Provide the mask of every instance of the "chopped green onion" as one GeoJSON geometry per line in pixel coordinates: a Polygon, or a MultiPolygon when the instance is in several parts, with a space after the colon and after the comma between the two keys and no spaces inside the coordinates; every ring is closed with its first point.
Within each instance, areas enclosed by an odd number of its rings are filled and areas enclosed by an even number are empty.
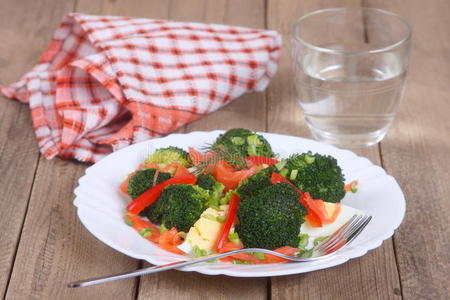
{"type": "Polygon", "coordinates": [[[319,237],[318,237],[313,241],[314,247],[318,245],[329,236],[321,236],[319,237]]]}
{"type": "Polygon", "coordinates": [[[228,235],[228,240],[231,242],[236,245],[240,245],[240,240],[239,236],[237,232],[233,232],[228,235]]]}
{"type": "Polygon", "coordinates": [[[274,165],[277,169],[279,171],[280,171],[284,168],[287,163],[287,160],[283,159],[274,165]]]}
{"type": "Polygon", "coordinates": [[[257,150],[255,145],[253,145],[251,144],[247,146],[247,152],[249,156],[256,156],[257,154],[257,150]]]}
{"type": "Polygon", "coordinates": [[[350,188],[352,193],[356,193],[358,190],[357,185],[358,187],[358,181],[356,180],[354,181],[352,181],[350,185],[350,188]]]}
{"type": "Polygon", "coordinates": [[[248,261],[232,260],[232,263],[235,264],[254,264],[253,262],[249,261],[248,261]]]}
{"type": "Polygon", "coordinates": [[[203,249],[199,248],[197,245],[193,247],[193,255],[196,257],[200,257],[205,256],[207,255],[207,251],[203,249]]]}
{"type": "Polygon", "coordinates": [[[285,169],[281,170],[279,174],[284,177],[286,177],[289,171],[287,170],[289,169],[285,169]]]}
{"type": "Polygon", "coordinates": [[[298,257],[307,258],[311,257],[313,253],[313,248],[312,248],[308,250],[302,249],[300,249],[299,253],[297,255],[298,257]]]}
{"type": "Polygon", "coordinates": [[[264,260],[265,258],[265,254],[260,252],[254,252],[253,254],[256,258],[260,260],[264,260]]]}
{"type": "Polygon", "coordinates": [[[170,230],[163,224],[161,224],[160,227],[160,233],[162,234],[167,231],[170,230]]]}
{"type": "Polygon", "coordinates": [[[124,218],[125,223],[129,226],[134,226],[135,224],[136,223],[132,222],[130,216],[126,215],[124,218]]]}
{"type": "Polygon", "coordinates": [[[298,248],[304,249],[308,244],[309,239],[309,235],[307,234],[300,234],[299,237],[299,241],[298,248]]]}
{"type": "Polygon", "coordinates": [[[257,135],[252,135],[247,137],[247,141],[249,145],[260,146],[264,145],[263,144],[260,140],[257,135]]]}
{"type": "Polygon", "coordinates": [[[216,219],[216,221],[220,223],[224,223],[226,221],[226,217],[224,216],[217,216],[216,219]]]}
{"type": "Polygon", "coordinates": [[[216,221],[216,217],[210,214],[204,214],[202,215],[201,216],[201,217],[212,221],[216,221]]]}
{"type": "Polygon", "coordinates": [[[245,139],[241,137],[232,137],[231,140],[233,144],[238,145],[244,145],[245,143],[245,139]]]}
{"type": "Polygon", "coordinates": [[[292,180],[295,180],[298,174],[298,170],[297,169],[293,169],[290,174],[290,178],[288,179],[292,180]]]}
{"type": "Polygon", "coordinates": [[[154,231],[154,228],[144,228],[138,233],[141,233],[139,234],[145,238],[147,238],[151,236],[153,231],[154,231]]]}
{"type": "Polygon", "coordinates": [[[305,161],[309,164],[310,164],[314,163],[315,159],[315,157],[309,154],[306,154],[304,158],[305,161]]]}
{"type": "Polygon", "coordinates": [[[219,262],[219,259],[215,259],[206,261],[208,263],[215,263],[219,262]]]}

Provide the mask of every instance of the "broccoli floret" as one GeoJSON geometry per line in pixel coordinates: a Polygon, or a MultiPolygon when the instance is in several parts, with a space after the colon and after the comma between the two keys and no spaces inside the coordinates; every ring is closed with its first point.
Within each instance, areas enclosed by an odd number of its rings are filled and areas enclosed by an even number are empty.
{"type": "Polygon", "coordinates": [[[222,195],[223,191],[225,187],[222,183],[216,181],[212,175],[208,174],[201,174],[197,176],[197,185],[202,188],[208,191],[210,195],[210,198],[208,206],[220,206],[219,201],[222,195]]]}
{"type": "Polygon", "coordinates": [[[271,180],[270,182],[271,175],[274,169],[273,167],[269,167],[264,169],[242,181],[236,191],[240,197],[241,200],[251,197],[255,196],[261,192],[264,188],[271,185],[271,180]]]}
{"type": "Polygon", "coordinates": [[[273,250],[279,247],[286,246],[298,247],[298,236],[301,224],[304,222],[304,217],[307,213],[306,208],[298,201],[299,196],[294,187],[286,183],[278,183],[264,188],[257,196],[248,198],[244,201],[240,202],[237,213],[240,223],[236,226],[236,230],[245,247],[251,248],[255,247],[273,250]]]}
{"type": "Polygon", "coordinates": [[[212,150],[217,151],[223,150],[229,153],[236,153],[243,156],[264,156],[273,157],[275,156],[268,141],[262,136],[251,131],[247,129],[239,128],[234,128],[236,129],[231,129],[220,135],[219,136],[211,147],[212,150]]]}
{"type": "Polygon", "coordinates": [[[311,152],[300,154],[294,154],[289,157],[286,164],[286,168],[288,171],[287,178],[291,180],[298,188],[304,192],[309,192],[314,199],[320,199],[329,202],[340,202],[345,194],[344,188],[345,180],[342,170],[339,166],[336,159],[331,156],[317,154],[313,154],[311,152]]]}
{"type": "Polygon", "coordinates": [[[170,146],[170,147],[158,149],[151,155],[145,160],[145,163],[153,163],[164,164],[166,165],[174,162],[178,162],[187,168],[192,166],[192,162],[187,152],[181,148],[170,146]]]}
{"type": "Polygon", "coordinates": [[[175,184],[165,188],[156,202],[150,206],[151,209],[147,211],[147,217],[153,222],[157,224],[162,224],[167,228],[176,227],[178,231],[187,232],[192,225],[197,221],[202,213],[207,207],[210,196],[207,191],[197,186],[188,184],[175,184]]]}
{"type": "Polygon", "coordinates": [[[139,170],[134,176],[133,175],[130,179],[127,186],[127,191],[133,200],[144,192],[152,187],[154,182],[157,184],[170,178],[171,178],[171,174],[164,172],[159,172],[156,179],[155,176],[157,170],[153,168],[147,168],[139,170]]]}

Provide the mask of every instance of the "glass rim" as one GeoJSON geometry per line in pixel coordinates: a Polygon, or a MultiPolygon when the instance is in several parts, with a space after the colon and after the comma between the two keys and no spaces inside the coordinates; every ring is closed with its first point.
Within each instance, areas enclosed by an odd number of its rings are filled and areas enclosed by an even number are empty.
{"type": "Polygon", "coordinates": [[[403,17],[395,13],[381,9],[376,8],[364,7],[341,7],[339,8],[329,8],[317,10],[309,13],[301,17],[294,22],[292,26],[292,35],[293,39],[310,48],[317,51],[322,52],[334,54],[367,54],[383,52],[391,50],[407,42],[411,39],[412,35],[412,30],[410,25],[408,21],[403,17]],[[339,50],[322,47],[318,46],[306,41],[299,36],[296,29],[299,24],[309,17],[327,12],[338,11],[352,10],[353,9],[357,9],[369,11],[373,11],[394,17],[398,20],[405,25],[406,31],[405,37],[396,42],[391,44],[384,47],[368,50],[355,51],[339,50]]]}

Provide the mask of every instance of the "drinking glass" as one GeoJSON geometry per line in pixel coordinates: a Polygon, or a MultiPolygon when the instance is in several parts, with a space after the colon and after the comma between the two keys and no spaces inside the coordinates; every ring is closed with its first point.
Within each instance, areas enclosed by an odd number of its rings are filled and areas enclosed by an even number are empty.
{"type": "Polygon", "coordinates": [[[373,145],[382,140],[394,119],[403,93],[409,58],[411,39],[411,30],[409,24],[401,17],[393,13],[379,9],[358,7],[360,8],[340,8],[319,10],[301,17],[293,26],[293,57],[295,80],[299,103],[304,113],[305,120],[315,138],[322,141],[344,147],[360,147],[373,145]]]}

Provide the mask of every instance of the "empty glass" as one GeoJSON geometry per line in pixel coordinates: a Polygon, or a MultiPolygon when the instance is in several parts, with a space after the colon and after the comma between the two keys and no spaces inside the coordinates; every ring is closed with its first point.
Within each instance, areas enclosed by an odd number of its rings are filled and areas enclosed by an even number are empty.
{"type": "Polygon", "coordinates": [[[393,120],[403,93],[410,52],[411,30],[407,22],[396,14],[378,9],[370,8],[337,8],[316,11],[300,18],[293,26],[293,56],[295,79],[299,102],[304,112],[306,122],[316,139],[343,147],[357,147],[373,145],[383,139],[393,120]]]}

